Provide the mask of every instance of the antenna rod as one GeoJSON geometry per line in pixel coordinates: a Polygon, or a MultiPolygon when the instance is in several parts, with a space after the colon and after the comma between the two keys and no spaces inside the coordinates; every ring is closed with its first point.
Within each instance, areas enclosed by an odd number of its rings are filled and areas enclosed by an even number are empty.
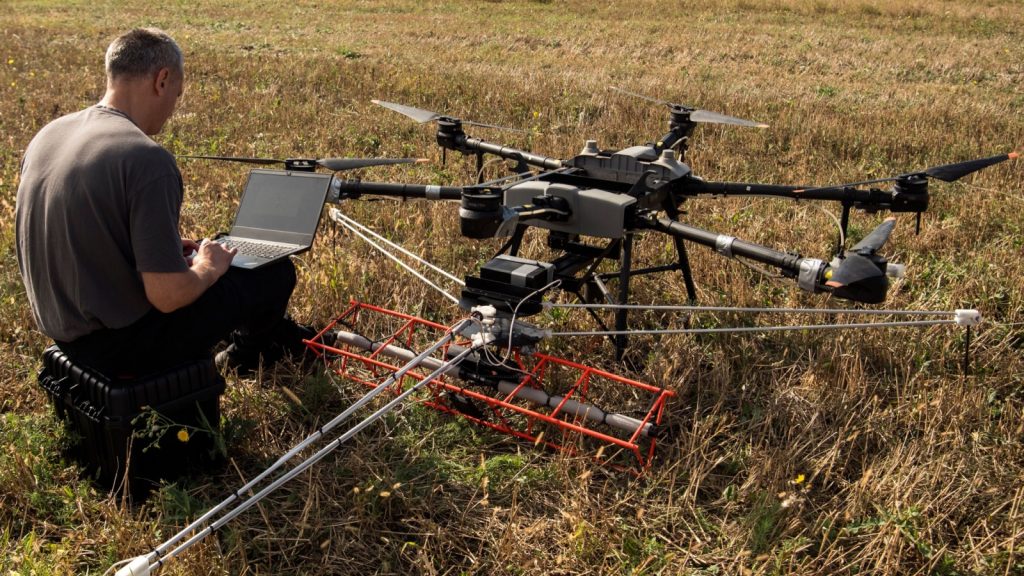
{"type": "Polygon", "coordinates": [[[440,339],[393,374],[386,381],[369,392],[339,415],[295,446],[262,473],[151,552],[131,559],[126,566],[118,570],[114,576],[148,576],[154,567],[158,567],[204,538],[250,507],[271,492],[314,464],[354,435],[395,407],[415,391],[444,373],[445,369],[462,361],[475,347],[466,348],[457,357],[445,362],[432,373],[355,426],[333,442],[274,481],[258,493],[241,503],[210,524],[211,520],[269,476],[274,471],[324,435],[403,377],[410,370],[418,366],[433,353],[452,340],[456,334],[470,326],[474,319],[466,318],[455,325],[440,339]],[[170,548],[190,533],[206,525],[206,527],[175,548],[170,548]]]}

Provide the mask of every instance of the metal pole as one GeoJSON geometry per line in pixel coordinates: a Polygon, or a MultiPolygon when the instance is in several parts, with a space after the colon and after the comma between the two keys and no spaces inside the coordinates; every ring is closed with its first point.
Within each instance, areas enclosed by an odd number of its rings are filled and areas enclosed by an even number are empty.
{"type": "MultiPolygon", "coordinates": [[[[393,374],[386,381],[369,392],[340,414],[291,449],[268,468],[237,491],[148,554],[136,558],[126,567],[117,571],[116,576],[139,576],[149,573],[151,565],[161,565],[168,549],[187,535],[206,524],[215,516],[258,484],[308,446],[319,439],[373,399],[447,343],[451,341],[456,333],[468,327],[473,321],[467,318],[457,323],[443,337],[421,353],[413,358],[393,374]],[[146,559],[146,564],[142,564],[139,559],[146,559]]],[[[165,556],[169,559],[209,534],[212,530],[208,527],[165,556]]],[[[369,424],[365,420],[353,429],[357,432],[369,424]]],[[[457,358],[460,362],[473,348],[469,348],[457,358]]],[[[442,372],[439,368],[427,378],[431,380],[442,372]]],[[[454,359],[444,364],[447,366],[458,362],[454,359]]],[[[409,390],[418,389],[423,383],[422,381],[409,390]]],[[[385,407],[396,405],[393,401],[385,407]]],[[[408,394],[403,394],[397,398],[404,398],[408,394]]],[[[351,436],[342,436],[346,439],[351,436]]]]}

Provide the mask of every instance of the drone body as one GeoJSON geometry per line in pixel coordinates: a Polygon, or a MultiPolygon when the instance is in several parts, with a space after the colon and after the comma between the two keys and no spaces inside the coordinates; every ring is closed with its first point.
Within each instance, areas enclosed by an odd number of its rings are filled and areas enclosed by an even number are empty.
{"type": "MultiPolygon", "coordinates": [[[[768,125],[651,98],[616,88],[620,92],[669,107],[669,130],[652,143],[605,151],[593,140],[586,141],[578,154],[568,160],[550,157],[468,136],[463,126],[503,129],[494,125],[466,120],[400,104],[377,100],[373,102],[421,122],[437,123],[436,141],[442,150],[475,156],[480,174],[486,154],[515,162],[510,176],[466,186],[437,186],[336,180],[333,202],[369,195],[459,201],[461,235],[471,238],[509,237],[493,260],[483,265],[479,275],[468,277],[459,304],[467,310],[476,305],[494,305],[500,314],[526,316],[541,311],[541,294],[555,286],[584,302],[623,305],[629,302],[630,282],[633,277],[669,271],[681,272],[691,304],[697,296],[686,244],[701,244],[728,258],[743,258],[775,269],[807,292],[828,292],[838,298],[869,304],[885,302],[889,276],[901,276],[903,267],[891,264],[879,253],[895,226],[889,218],[849,251],[843,248],[851,211],[913,213],[919,217],[929,206],[928,178],[951,182],[990,165],[1017,157],[1012,153],[931,168],[892,177],[827,187],[708,181],[695,175],[684,159],[692,132],[700,122],[764,129],[768,125]],[[682,205],[690,199],[739,195],[837,203],[842,207],[836,252],[825,258],[806,257],[739,239],[728,234],[701,229],[681,221],[682,205]],[[633,266],[634,233],[650,230],[672,236],[676,257],[673,263],[636,270],[633,266]],[[500,274],[518,255],[526,231],[532,227],[548,231],[547,245],[560,254],[550,262],[520,263],[519,276],[500,274]],[[598,272],[602,261],[617,262],[618,271],[598,272]],[[515,278],[547,278],[545,285],[519,281],[515,278]],[[892,181],[890,189],[862,187],[892,181]],[[605,282],[618,281],[614,294],[605,282]]],[[[318,165],[337,171],[380,164],[408,163],[412,159],[347,159],[295,160],[233,159],[251,162],[284,162],[287,170],[314,170],[318,165]]],[[[620,309],[615,312],[615,332],[627,330],[627,310],[620,309]]],[[[620,357],[627,340],[620,334],[614,338],[620,357]]],[[[599,316],[590,314],[606,329],[599,316]]]]}

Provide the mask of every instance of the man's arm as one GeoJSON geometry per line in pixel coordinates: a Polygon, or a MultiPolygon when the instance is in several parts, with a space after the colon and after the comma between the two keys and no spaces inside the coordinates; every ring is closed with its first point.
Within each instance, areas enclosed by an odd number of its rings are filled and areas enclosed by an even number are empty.
{"type": "Polygon", "coordinates": [[[196,300],[228,270],[231,261],[237,251],[236,249],[226,250],[221,244],[204,240],[192,262],[191,267],[186,271],[169,273],[141,272],[147,300],[162,313],[168,313],[190,304],[196,300]]]}

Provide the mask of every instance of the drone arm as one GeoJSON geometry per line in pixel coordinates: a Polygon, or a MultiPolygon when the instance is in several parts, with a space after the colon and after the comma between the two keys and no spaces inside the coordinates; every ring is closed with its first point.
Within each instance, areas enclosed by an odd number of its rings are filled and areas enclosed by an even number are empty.
{"type": "Polygon", "coordinates": [[[544,156],[513,148],[492,143],[476,138],[467,137],[463,139],[456,139],[455,144],[459,147],[453,148],[464,153],[473,152],[479,152],[491,154],[504,158],[523,162],[527,164],[549,170],[562,168],[567,165],[563,160],[544,156]]]}
{"type": "Polygon", "coordinates": [[[710,247],[726,257],[742,257],[778,268],[785,275],[797,278],[800,288],[813,292],[825,290],[826,274],[829,266],[821,260],[801,257],[800,255],[783,252],[726,235],[716,233],[692,226],[664,217],[659,218],[649,215],[641,221],[648,228],[667,233],[680,238],[710,247]]]}
{"type": "Polygon", "coordinates": [[[672,126],[669,132],[659,139],[655,147],[659,154],[663,150],[672,149],[692,132],[693,124],[689,124],[688,126],[672,126]],[[689,127],[689,131],[685,129],[689,127]]]}
{"type": "Polygon", "coordinates": [[[680,182],[679,193],[684,196],[710,195],[727,196],[771,196],[795,199],[834,200],[843,200],[849,197],[846,190],[836,189],[813,191],[802,193],[797,191],[807,188],[798,186],[734,182],[720,182],[706,181],[693,177],[680,182]]]}
{"type": "Polygon", "coordinates": [[[705,181],[695,177],[688,177],[680,181],[676,189],[676,194],[685,197],[704,195],[735,196],[768,196],[788,198],[796,200],[817,200],[842,202],[869,211],[885,209],[895,212],[924,212],[928,205],[927,183],[922,180],[914,186],[898,186],[889,191],[875,188],[865,190],[853,187],[811,188],[786,185],[773,185],[769,184],[705,181]]]}
{"type": "Polygon", "coordinates": [[[886,220],[855,247],[827,264],[821,260],[783,252],[681,223],[670,218],[658,218],[652,213],[647,213],[638,221],[645,227],[667,233],[677,237],[711,247],[726,257],[740,256],[778,268],[785,276],[796,277],[799,288],[811,292],[830,291],[833,296],[853,301],[873,304],[883,302],[888,288],[887,275],[900,275],[900,267],[892,267],[886,259],[876,253],[894,228],[894,219],[886,220]]]}
{"type": "Polygon", "coordinates": [[[346,199],[353,199],[365,194],[372,195],[406,198],[422,198],[438,200],[458,200],[462,198],[463,191],[462,187],[446,186],[366,182],[359,180],[342,180],[335,178],[332,184],[332,201],[337,202],[346,199]]]}
{"type": "Polygon", "coordinates": [[[677,237],[713,248],[718,252],[729,257],[740,256],[779,268],[785,273],[795,275],[799,273],[801,262],[808,259],[792,254],[786,253],[730,236],[713,232],[682,223],[666,217],[656,218],[651,217],[646,220],[647,225],[652,229],[667,233],[677,237]]]}

